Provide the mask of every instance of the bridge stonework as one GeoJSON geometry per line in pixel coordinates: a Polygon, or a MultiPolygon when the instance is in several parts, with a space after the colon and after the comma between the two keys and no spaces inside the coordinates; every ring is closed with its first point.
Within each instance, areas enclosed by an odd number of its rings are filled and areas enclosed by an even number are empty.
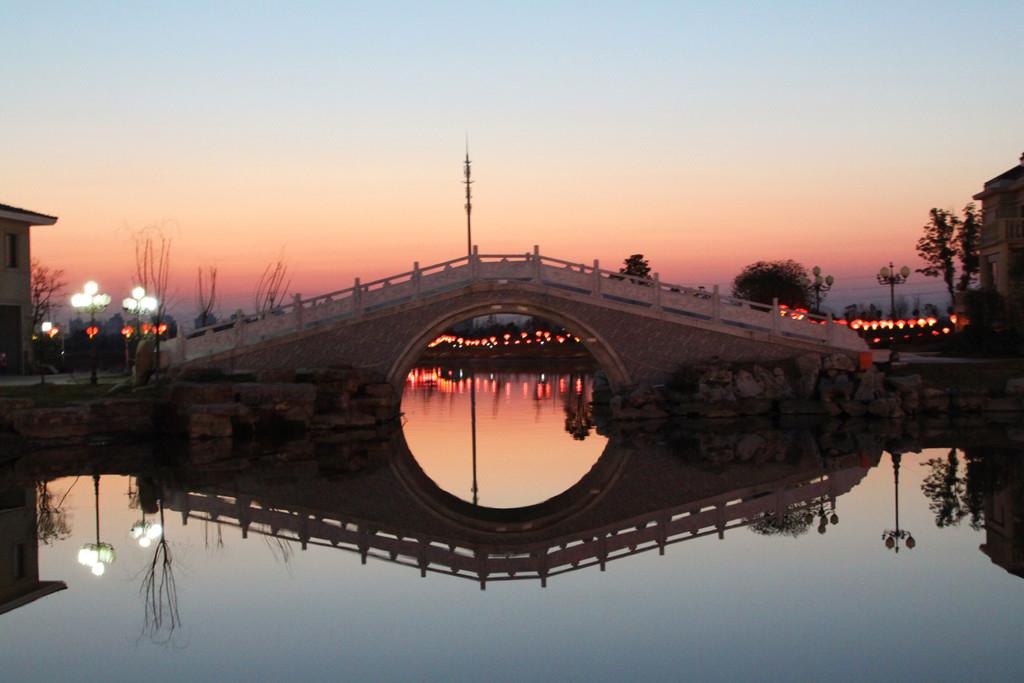
{"type": "Polygon", "coordinates": [[[428,343],[454,324],[478,316],[509,313],[535,316],[564,327],[580,338],[608,376],[614,391],[637,385],[664,383],[678,368],[718,359],[734,362],[776,362],[810,352],[828,351],[822,345],[793,339],[782,339],[765,331],[735,327],[726,330],[712,322],[671,314],[659,309],[605,299],[596,300],[592,295],[524,281],[475,282],[457,289],[421,297],[313,327],[287,333],[249,345],[241,345],[186,362],[191,365],[226,367],[235,370],[274,370],[346,365],[370,371],[389,382],[400,396],[407,375],[428,343]]]}
{"type": "Polygon", "coordinates": [[[532,253],[513,255],[469,255],[445,262],[369,283],[356,282],[351,288],[303,300],[296,294],[293,303],[247,317],[240,310],[232,322],[203,328],[170,343],[173,364],[227,367],[234,370],[280,370],[345,365],[371,372],[390,383],[399,397],[407,375],[428,343],[454,324],[479,316],[509,313],[536,316],[563,327],[579,337],[605,371],[613,390],[665,382],[676,369],[715,359],[731,362],[775,362],[809,353],[855,355],[868,349],[857,334],[830,319],[791,313],[780,308],[721,296],[716,288],[708,290],[661,282],[658,277],[639,278],[601,269],[596,261],[591,266],[541,256],[536,245],[532,253]]]}

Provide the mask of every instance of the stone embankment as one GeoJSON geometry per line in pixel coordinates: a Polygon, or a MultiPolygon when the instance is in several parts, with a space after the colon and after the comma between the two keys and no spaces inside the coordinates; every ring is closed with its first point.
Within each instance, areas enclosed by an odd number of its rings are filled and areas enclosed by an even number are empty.
{"type": "Polygon", "coordinates": [[[196,439],[245,437],[259,434],[266,435],[369,428],[391,421],[398,416],[398,401],[390,385],[370,373],[346,369],[323,369],[308,372],[265,373],[243,382],[206,371],[202,377],[183,376],[167,386],[158,398],[110,398],[57,408],[35,408],[30,398],[0,398],[0,432],[11,432],[27,439],[73,439],[104,435],[119,435],[129,437],[180,436],[196,439]]]}
{"type": "Polygon", "coordinates": [[[682,371],[673,382],[665,386],[636,388],[620,394],[605,396],[613,420],[627,421],[672,418],[733,418],[743,416],[766,416],[809,415],[858,418],[864,417],[897,418],[926,414],[1001,412],[1024,412],[1024,379],[1008,380],[1003,392],[997,394],[984,390],[940,388],[926,385],[918,375],[896,376],[873,365],[862,369],[848,356],[807,354],[785,367],[772,365],[712,363],[682,371]]]}

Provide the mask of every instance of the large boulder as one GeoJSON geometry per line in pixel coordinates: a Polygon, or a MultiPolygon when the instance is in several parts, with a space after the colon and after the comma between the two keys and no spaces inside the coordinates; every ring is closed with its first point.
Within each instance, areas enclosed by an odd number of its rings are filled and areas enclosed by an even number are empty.
{"type": "Polygon", "coordinates": [[[810,398],[814,393],[822,366],[822,361],[821,356],[814,354],[805,354],[798,356],[795,360],[798,374],[796,390],[797,396],[804,399],[810,398]]]}

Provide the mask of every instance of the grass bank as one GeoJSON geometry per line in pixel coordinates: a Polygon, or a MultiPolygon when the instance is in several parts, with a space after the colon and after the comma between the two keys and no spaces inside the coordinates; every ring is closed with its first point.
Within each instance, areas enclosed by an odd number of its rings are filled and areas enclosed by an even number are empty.
{"type": "Polygon", "coordinates": [[[73,403],[98,399],[105,397],[117,383],[111,382],[103,382],[93,385],[87,382],[79,383],[55,383],[49,382],[44,384],[16,385],[0,385],[0,397],[9,398],[29,398],[33,400],[35,407],[46,408],[66,406],[73,403]]]}

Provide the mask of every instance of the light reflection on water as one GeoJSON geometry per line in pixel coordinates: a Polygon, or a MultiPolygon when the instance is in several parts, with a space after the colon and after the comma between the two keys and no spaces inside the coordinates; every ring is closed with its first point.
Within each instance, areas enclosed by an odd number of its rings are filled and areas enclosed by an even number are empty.
{"type": "Polygon", "coordinates": [[[490,507],[507,508],[539,503],[569,488],[583,476],[599,458],[608,440],[595,432],[589,412],[592,384],[591,373],[528,373],[459,369],[422,368],[412,372],[402,402],[405,440],[423,471],[441,488],[466,501],[490,507]]]}
{"type": "MultiPolygon", "coordinates": [[[[893,458],[901,439],[891,432],[860,428],[851,436],[812,429],[746,428],[742,422],[708,432],[692,428],[633,435],[631,440],[588,435],[601,449],[583,470],[602,457],[609,489],[536,532],[495,541],[494,521],[443,511],[444,498],[426,498],[417,481],[397,475],[402,456],[378,454],[374,446],[284,444],[213,459],[206,450],[192,465],[138,470],[147,461],[138,453],[104,449],[110,469],[99,478],[99,536],[114,546],[118,557],[99,578],[75,560],[80,547],[97,539],[92,471],[46,451],[36,455],[39,471],[69,474],[46,484],[51,501],[66,511],[69,529],[39,548],[39,579],[65,581],[68,588],[0,615],[0,660],[6,680],[83,679],[226,680],[549,680],[555,678],[682,680],[1017,680],[1024,663],[1018,637],[1024,622],[1024,591],[1019,544],[997,542],[1018,520],[1022,452],[1007,445],[951,450],[951,443],[893,458]],[[141,548],[129,533],[153,502],[151,486],[160,488],[169,568],[153,546],[141,548]],[[146,577],[167,588],[165,569],[172,571],[179,624],[169,621],[169,593],[147,604],[146,577]],[[882,535],[895,527],[912,532],[916,547],[887,550],[882,535]],[[482,592],[479,559],[492,568],[482,592]],[[970,515],[980,507],[985,519],[973,530],[970,515]],[[157,625],[147,605],[165,610],[157,625]],[[416,553],[430,552],[425,570],[416,553]]],[[[528,400],[500,404],[501,419],[535,420],[566,436],[563,410],[528,400]]],[[[0,534],[13,534],[18,512],[0,511],[0,534]]],[[[452,409],[453,427],[437,427],[464,434],[465,416],[452,409]]],[[[30,466],[0,468],[9,483],[30,466]]],[[[467,479],[462,475],[453,492],[466,502],[467,479]]],[[[551,497],[526,487],[528,504],[551,497]]],[[[481,500],[498,484],[481,479],[481,500]]],[[[442,409],[430,413],[431,422],[449,420],[442,409]]],[[[518,428],[503,433],[511,444],[521,436],[518,428]]],[[[409,429],[421,413],[409,411],[409,429]]]]}

